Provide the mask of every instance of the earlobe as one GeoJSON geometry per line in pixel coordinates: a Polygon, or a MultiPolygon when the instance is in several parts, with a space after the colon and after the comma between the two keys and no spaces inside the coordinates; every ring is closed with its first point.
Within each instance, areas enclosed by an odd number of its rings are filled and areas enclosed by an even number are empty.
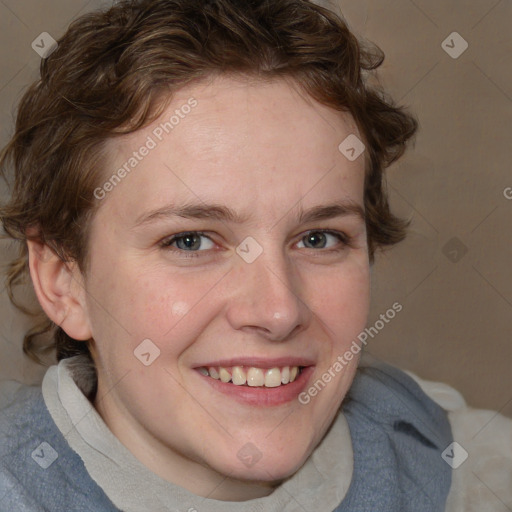
{"type": "Polygon", "coordinates": [[[38,301],[48,317],[71,337],[78,340],[88,340],[92,337],[84,296],[82,277],[76,263],[63,261],[48,245],[32,240],[27,240],[29,259],[29,266],[31,278],[38,301]]]}

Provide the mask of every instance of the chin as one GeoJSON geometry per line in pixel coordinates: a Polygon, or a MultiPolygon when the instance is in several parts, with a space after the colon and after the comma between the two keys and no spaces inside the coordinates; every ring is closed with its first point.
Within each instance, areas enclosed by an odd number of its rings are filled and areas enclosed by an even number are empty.
{"type": "Polygon", "coordinates": [[[261,482],[276,485],[290,477],[302,466],[309,456],[310,452],[304,453],[303,449],[291,451],[287,450],[284,451],[276,449],[272,451],[270,456],[265,457],[263,453],[259,452],[252,444],[248,443],[241,451],[240,455],[233,465],[229,464],[222,468],[216,469],[222,473],[228,475],[232,478],[244,481],[261,482]]]}

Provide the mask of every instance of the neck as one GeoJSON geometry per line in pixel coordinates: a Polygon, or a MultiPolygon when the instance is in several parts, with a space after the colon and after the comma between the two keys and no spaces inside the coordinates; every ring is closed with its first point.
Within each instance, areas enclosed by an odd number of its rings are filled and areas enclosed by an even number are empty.
{"type": "MultiPolygon", "coordinates": [[[[201,497],[223,501],[245,501],[268,496],[282,482],[251,481],[241,480],[224,475],[207,465],[202,461],[196,461],[168,447],[164,446],[147,432],[140,429],[136,423],[128,422],[121,423],[116,419],[120,416],[115,413],[116,405],[105,400],[94,400],[94,407],[109,428],[117,438],[144,466],[164,480],[184,488],[201,497]]],[[[96,396],[103,396],[100,392],[96,396]]]]}

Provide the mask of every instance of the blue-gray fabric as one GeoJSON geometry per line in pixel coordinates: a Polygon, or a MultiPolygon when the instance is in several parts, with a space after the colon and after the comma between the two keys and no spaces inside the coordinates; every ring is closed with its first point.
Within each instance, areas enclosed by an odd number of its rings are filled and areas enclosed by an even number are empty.
{"type": "MultiPolygon", "coordinates": [[[[451,469],[441,457],[441,453],[453,440],[450,426],[445,411],[427,397],[416,383],[402,371],[388,365],[380,365],[359,369],[349,392],[343,403],[342,409],[350,428],[354,454],[354,471],[348,493],[334,512],[443,512],[451,483],[451,469]]],[[[0,414],[0,512],[73,512],[120,512],[103,491],[90,477],[80,457],[70,447],[52,419],[45,405],[40,388],[26,386],[19,390],[12,401],[0,414]],[[45,470],[36,463],[37,449],[45,441],[58,453],[57,459],[45,470]]]]}
{"type": "Polygon", "coordinates": [[[403,372],[393,367],[383,364],[360,370],[352,385],[349,393],[350,401],[342,407],[351,432],[354,454],[354,471],[351,486],[342,503],[336,508],[334,512],[381,512],[387,511],[443,512],[451,484],[451,467],[441,458],[441,453],[453,440],[451,428],[445,411],[425,395],[419,386],[403,372]]]}

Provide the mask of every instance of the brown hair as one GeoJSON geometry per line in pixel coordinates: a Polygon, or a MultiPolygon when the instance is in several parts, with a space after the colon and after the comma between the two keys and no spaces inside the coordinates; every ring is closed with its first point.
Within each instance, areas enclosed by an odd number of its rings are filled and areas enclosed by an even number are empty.
{"type": "MultiPolygon", "coordinates": [[[[381,65],[385,57],[378,47],[358,41],[341,18],[330,11],[305,0],[123,0],[107,10],[84,15],[72,23],[53,53],[41,62],[40,79],[29,87],[19,105],[14,136],[0,154],[0,168],[6,178],[11,168],[14,172],[11,201],[0,209],[0,215],[6,233],[19,242],[19,255],[10,265],[7,277],[7,288],[12,301],[24,310],[15,300],[13,289],[28,276],[27,237],[47,243],[63,259],[76,261],[82,271],[87,269],[88,225],[97,204],[93,191],[101,183],[102,171],[101,162],[105,141],[118,135],[132,132],[148,124],[162,111],[162,98],[169,98],[180,88],[196,80],[227,73],[267,80],[278,78],[290,79],[308,95],[324,105],[352,114],[363,136],[366,147],[365,205],[369,252],[372,262],[376,248],[397,243],[404,238],[407,223],[390,213],[384,179],[384,169],[401,156],[407,142],[418,128],[415,119],[394,104],[377,85],[370,87],[366,76],[381,65]]],[[[72,339],[60,328],[46,318],[25,335],[23,348],[26,354],[39,361],[38,355],[56,347],[57,360],[79,354],[90,355],[89,344],[72,339]]]]}

